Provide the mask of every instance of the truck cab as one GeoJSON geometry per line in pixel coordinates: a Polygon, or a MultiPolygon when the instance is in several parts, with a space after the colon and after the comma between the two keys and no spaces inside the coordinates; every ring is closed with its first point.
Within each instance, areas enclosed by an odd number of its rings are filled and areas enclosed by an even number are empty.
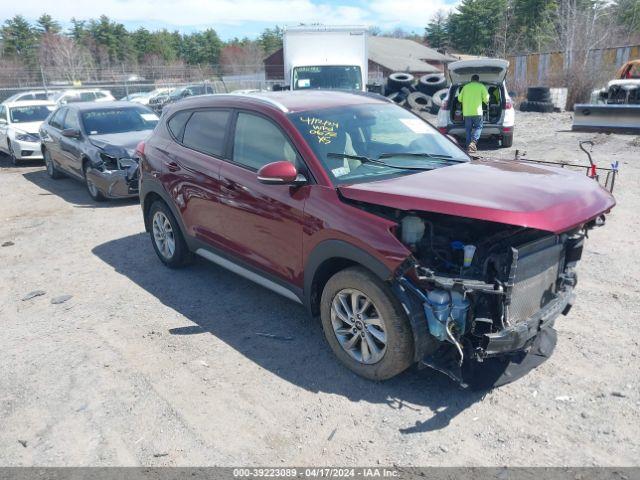
{"type": "Polygon", "coordinates": [[[367,27],[339,26],[315,26],[313,27],[295,27],[285,29],[283,39],[283,49],[285,69],[285,78],[291,90],[318,89],[332,89],[366,91],[368,72],[367,27]]]}

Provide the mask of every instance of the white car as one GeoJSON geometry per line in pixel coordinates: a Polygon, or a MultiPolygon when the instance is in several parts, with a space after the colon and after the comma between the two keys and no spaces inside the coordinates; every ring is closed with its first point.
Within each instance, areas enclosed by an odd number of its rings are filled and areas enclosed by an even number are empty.
{"type": "Polygon", "coordinates": [[[72,89],[66,90],[57,93],[52,99],[58,105],[62,104],[80,102],[97,102],[114,101],[115,99],[110,91],[98,89],[72,89]]]}
{"type": "Polygon", "coordinates": [[[41,124],[56,107],[55,103],[49,101],[34,100],[30,101],[13,102],[0,104],[0,149],[9,155],[14,165],[17,165],[20,160],[35,159],[42,159],[41,144],[39,129],[41,124]]]}
{"type": "Polygon", "coordinates": [[[20,101],[37,100],[41,100],[50,101],[53,97],[59,91],[55,90],[32,90],[30,91],[25,91],[17,93],[5,99],[2,103],[10,103],[20,101]]]}
{"type": "Polygon", "coordinates": [[[506,87],[505,80],[509,64],[505,59],[486,59],[462,60],[448,64],[448,74],[451,85],[438,113],[436,124],[441,133],[449,134],[464,141],[466,137],[461,105],[457,99],[457,95],[464,85],[470,82],[472,75],[477,74],[481,82],[485,84],[490,94],[490,101],[488,106],[484,106],[484,119],[481,137],[485,139],[491,138],[497,139],[502,147],[511,147],[513,142],[513,132],[515,121],[515,113],[512,100],[509,95],[506,87]]]}

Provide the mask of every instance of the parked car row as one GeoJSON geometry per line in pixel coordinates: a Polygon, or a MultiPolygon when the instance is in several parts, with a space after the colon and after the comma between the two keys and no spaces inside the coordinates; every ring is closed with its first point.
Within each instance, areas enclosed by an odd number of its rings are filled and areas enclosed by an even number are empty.
{"type": "MultiPolygon", "coordinates": [[[[74,103],[57,106],[40,126],[41,148],[49,177],[65,174],[84,182],[93,199],[139,196],[145,226],[159,260],[170,268],[182,267],[196,254],[305,306],[313,316],[319,316],[327,342],[339,360],[356,374],[375,380],[390,378],[416,363],[439,369],[460,382],[487,358],[508,356],[529,349],[539,333],[572,307],[577,279],[575,268],[581,256],[586,235],[616,203],[612,196],[591,178],[552,166],[483,159],[475,162],[458,145],[415,114],[378,95],[330,90],[198,96],[166,105],[161,118],[145,106],[130,102],[74,103]]],[[[11,123],[28,125],[36,113],[8,108],[11,123]]],[[[31,107],[55,108],[51,104],[35,102],[31,107]]]]}

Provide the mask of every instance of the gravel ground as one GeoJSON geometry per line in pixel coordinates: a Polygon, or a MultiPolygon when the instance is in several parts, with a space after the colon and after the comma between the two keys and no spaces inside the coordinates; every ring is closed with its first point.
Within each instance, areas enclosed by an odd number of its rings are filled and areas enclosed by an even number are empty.
{"type": "MultiPolygon", "coordinates": [[[[640,286],[640,221],[640,139],[632,136],[569,133],[570,114],[518,114],[514,148],[525,150],[530,158],[585,161],[577,140],[594,138],[594,157],[604,163],[619,159],[622,173],[615,191],[618,203],[606,226],[591,233],[579,271],[578,302],[569,315],[557,321],[558,343],[552,358],[519,381],[486,393],[463,390],[442,375],[430,370],[411,370],[385,383],[363,381],[337,363],[323,339],[319,324],[307,319],[301,307],[203,260],[182,271],[169,271],[158,262],[143,227],[139,206],[133,201],[94,204],[80,184],[70,179],[50,180],[41,164],[14,168],[1,157],[0,250],[0,465],[76,466],[117,465],[483,465],[626,466],[640,464],[640,367],[638,329],[640,286]],[[285,341],[256,335],[266,333],[292,338],[285,341]],[[36,289],[46,293],[28,300],[21,299],[36,289]]],[[[513,155],[513,149],[488,152],[494,155],[513,155]]]]}

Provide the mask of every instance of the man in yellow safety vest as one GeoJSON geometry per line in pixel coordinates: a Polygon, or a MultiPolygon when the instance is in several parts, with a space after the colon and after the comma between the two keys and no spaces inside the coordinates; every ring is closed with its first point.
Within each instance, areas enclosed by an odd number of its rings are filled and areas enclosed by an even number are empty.
{"type": "Polygon", "coordinates": [[[468,152],[473,153],[477,151],[477,143],[481,134],[483,123],[483,111],[482,104],[489,104],[489,94],[485,85],[479,82],[479,76],[475,73],[471,78],[471,82],[467,83],[458,94],[457,99],[462,103],[466,137],[466,147],[468,152]]]}

